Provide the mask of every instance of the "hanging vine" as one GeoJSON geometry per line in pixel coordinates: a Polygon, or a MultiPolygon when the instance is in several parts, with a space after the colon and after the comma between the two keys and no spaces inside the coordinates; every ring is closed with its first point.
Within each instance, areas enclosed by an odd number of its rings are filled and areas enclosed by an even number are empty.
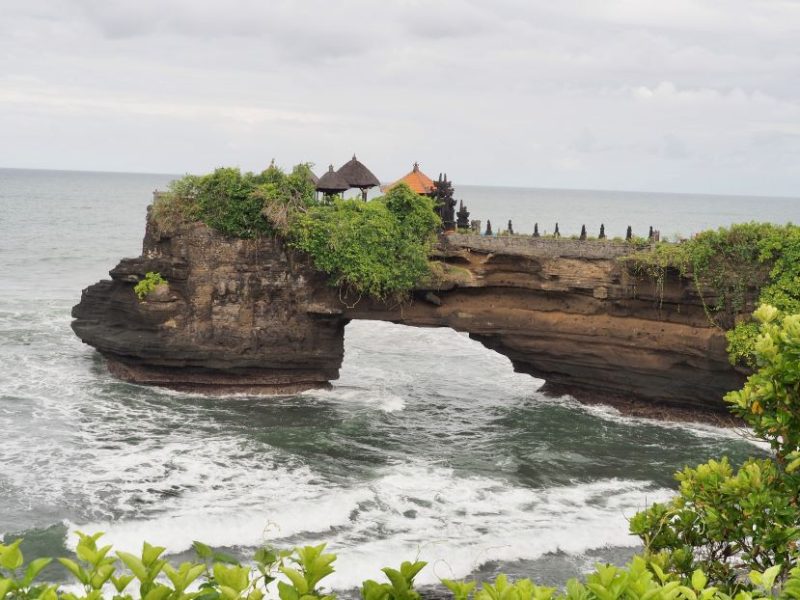
{"type": "Polygon", "coordinates": [[[741,316],[751,310],[755,300],[772,304],[782,311],[800,311],[800,227],[792,225],[779,226],[767,223],[746,223],[703,232],[691,239],[680,243],[659,243],[649,249],[624,258],[631,274],[638,278],[645,278],[652,281],[659,299],[659,311],[663,303],[664,285],[670,270],[676,271],[679,277],[691,279],[710,322],[715,326],[726,330],[729,343],[728,349],[732,362],[749,362],[755,337],[755,327],[741,316]]]}

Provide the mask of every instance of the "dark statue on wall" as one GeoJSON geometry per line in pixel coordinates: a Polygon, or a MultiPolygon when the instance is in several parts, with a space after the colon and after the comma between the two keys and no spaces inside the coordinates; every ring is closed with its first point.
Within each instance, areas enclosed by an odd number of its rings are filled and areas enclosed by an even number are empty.
{"type": "Polygon", "coordinates": [[[469,218],[470,214],[464,205],[463,200],[459,202],[459,209],[457,213],[457,220],[456,225],[459,230],[469,229],[470,225],[469,218]]]}
{"type": "Polygon", "coordinates": [[[456,200],[452,198],[454,192],[452,182],[448,180],[446,174],[440,174],[438,180],[433,183],[433,188],[431,195],[435,202],[436,210],[442,221],[444,231],[454,231],[456,226],[455,215],[455,210],[456,200]]]}

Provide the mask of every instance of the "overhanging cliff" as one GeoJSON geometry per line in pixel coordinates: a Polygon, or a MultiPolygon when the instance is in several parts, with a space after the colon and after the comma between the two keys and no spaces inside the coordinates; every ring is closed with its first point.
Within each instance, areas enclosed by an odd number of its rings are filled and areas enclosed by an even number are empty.
{"type": "MultiPolygon", "coordinates": [[[[242,240],[225,237],[199,223],[183,225],[167,236],[149,221],[140,258],[122,260],[110,273],[112,279],[89,286],[73,310],[73,329],[80,338],[105,356],[113,373],[128,381],[212,392],[289,392],[324,386],[337,377],[344,353],[344,327],[350,319],[374,319],[425,327],[453,327],[510,358],[516,370],[545,379],[550,386],[579,394],[609,395],[708,408],[722,408],[722,394],[741,385],[744,377],[728,364],[724,332],[710,323],[694,283],[672,273],[660,287],[631,275],[619,259],[631,251],[627,243],[540,239],[523,236],[492,238],[469,235],[452,235],[442,238],[435,257],[447,264],[445,280],[415,289],[410,302],[394,306],[368,299],[344,299],[327,284],[327,276],[314,270],[306,258],[287,248],[279,239],[242,240]],[[140,303],[132,289],[147,271],[159,271],[170,285],[140,303]]],[[[714,301],[710,289],[704,299],[714,301]]]]}

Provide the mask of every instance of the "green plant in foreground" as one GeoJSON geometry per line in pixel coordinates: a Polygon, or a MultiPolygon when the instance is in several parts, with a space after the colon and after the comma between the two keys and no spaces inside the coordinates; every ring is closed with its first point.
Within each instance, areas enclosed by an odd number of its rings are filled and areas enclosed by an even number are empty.
{"type": "Polygon", "coordinates": [[[134,291],[139,300],[144,300],[158,285],[167,283],[166,279],[163,278],[160,273],[154,272],[147,272],[144,279],[140,280],[134,287],[134,291]]]}
{"type": "Polygon", "coordinates": [[[52,560],[51,558],[41,558],[31,561],[23,571],[24,558],[20,547],[22,540],[18,539],[7,545],[0,544],[0,600],[7,597],[16,600],[27,600],[39,598],[43,600],[53,600],[57,599],[56,586],[43,584],[33,584],[40,573],[52,560]]]}
{"type": "Polygon", "coordinates": [[[405,561],[401,565],[399,570],[388,567],[381,569],[391,583],[379,583],[373,580],[364,581],[362,585],[362,599],[367,600],[420,600],[420,595],[414,588],[414,580],[417,574],[425,567],[427,563],[420,561],[411,562],[405,561]]]}
{"type": "MultiPolygon", "coordinates": [[[[30,562],[22,575],[23,558],[18,540],[7,546],[0,545],[0,600],[189,600],[336,600],[336,594],[321,590],[321,582],[333,572],[334,554],[325,553],[325,545],[308,546],[280,552],[265,548],[256,551],[252,565],[245,565],[198,542],[193,545],[201,562],[185,562],[176,567],[163,557],[164,548],[145,543],[139,555],[117,551],[112,557],[110,545],[98,547],[99,533],[88,535],[80,533],[76,550],[77,560],[58,559],[79,586],[79,591],[69,591],[56,584],[31,584],[50,559],[38,559],[30,562]],[[278,578],[277,599],[271,583],[278,578]]],[[[784,600],[800,598],[800,569],[793,569],[783,583],[778,580],[779,567],[750,571],[742,587],[748,588],[731,597],[723,588],[709,585],[709,578],[699,569],[684,577],[664,569],[663,555],[649,560],[637,555],[627,566],[597,565],[582,583],[574,579],[567,582],[564,590],[538,585],[527,579],[513,581],[502,574],[478,587],[475,581],[441,580],[455,600],[784,600]]],[[[415,579],[426,562],[402,562],[400,569],[382,568],[388,584],[366,579],[360,589],[362,600],[420,600],[420,594],[415,588],[415,579]]]]}
{"type": "Polygon", "coordinates": [[[769,444],[775,455],[764,459],[749,459],[736,472],[726,459],[710,461],[693,468],[687,467],[675,476],[680,483],[679,495],[668,504],[656,504],[631,519],[631,532],[640,536],[649,552],[666,551],[667,568],[684,575],[699,567],[718,585],[731,588],[742,587],[747,570],[774,572],[779,581],[786,579],[797,565],[797,552],[800,541],[800,472],[800,314],[779,318],[779,310],[763,304],[753,315],[760,324],[754,349],[756,372],[750,376],[742,390],[729,393],[725,398],[733,413],[741,417],[757,437],[769,444]]]}

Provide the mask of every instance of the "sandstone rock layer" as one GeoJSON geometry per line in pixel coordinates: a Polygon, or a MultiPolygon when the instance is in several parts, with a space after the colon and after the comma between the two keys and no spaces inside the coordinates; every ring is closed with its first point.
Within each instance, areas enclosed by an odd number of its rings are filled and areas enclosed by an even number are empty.
{"type": "Polygon", "coordinates": [[[727,363],[724,332],[710,322],[702,303],[714,301],[710,289],[699,295],[693,283],[673,273],[661,285],[632,276],[619,259],[631,251],[625,243],[452,235],[442,238],[434,257],[449,265],[445,280],[419,287],[407,303],[393,306],[367,299],[343,298],[304,257],[287,248],[279,239],[244,240],[227,238],[198,223],[185,225],[168,234],[148,223],[141,257],[123,260],[110,272],[111,278],[84,289],[80,303],[73,308],[75,333],[107,358],[111,372],[128,381],[210,392],[285,393],[326,386],[337,377],[344,353],[344,329],[350,319],[372,319],[425,327],[447,327],[466,332],[486,346],[510,358],[515,369],[546,380],[549,387],[581,396],[631,398],[700,408],[723,409],[722,394],[741,385],[744,377],[727,363]],[[132,288],[148,271],[161,272],[170,287],[139,302],[132,288]]]}

